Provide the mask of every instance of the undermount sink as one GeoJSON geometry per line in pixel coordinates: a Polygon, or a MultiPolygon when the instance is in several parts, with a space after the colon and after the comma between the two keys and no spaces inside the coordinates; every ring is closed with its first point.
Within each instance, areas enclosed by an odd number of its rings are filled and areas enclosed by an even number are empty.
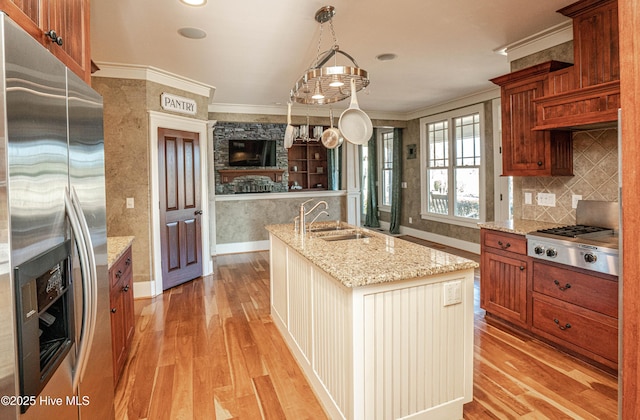
{"type": "Polygon", "coordinates": [[[345,227],[339,226],[332,226],[328,227],[322,227],[312,228],[308,231],[313,232],[323,232],[338,231],[346,229],[345,227]]]}
{"type": "Polygon", "coordinates": [[[358,232],[349,234],[341,235],[335,235],[323,237],[320,238],[324,240],[325,241],[339,241],[348,240],[361,239],[368,238],[369,236],[362,233],[356,233],[358,232]]]}

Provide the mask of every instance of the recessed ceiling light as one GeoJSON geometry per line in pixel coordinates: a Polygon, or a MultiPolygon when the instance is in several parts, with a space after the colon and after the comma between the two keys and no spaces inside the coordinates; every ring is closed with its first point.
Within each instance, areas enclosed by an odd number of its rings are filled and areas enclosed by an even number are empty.
{"type": "Polygon", "coordinates": [[[191,27],[186,27],[178,29],[178,33],[184,37],[191,39],[201,39],[206,37],[206,32],[200,29],[191,27]]]}
{"type": "Polygon", "coordinates": [[[201,6],[205,5],[207,0],[179,0],[183,3],[190,6],[201,6]]]}
{"type": "Polygon", "coordinates": [[[397,55],[393,53],[385,53],[376,56],[376,59],[380,61],[390,61],[395,59],[396,57],[397,59],[397,55]]]}

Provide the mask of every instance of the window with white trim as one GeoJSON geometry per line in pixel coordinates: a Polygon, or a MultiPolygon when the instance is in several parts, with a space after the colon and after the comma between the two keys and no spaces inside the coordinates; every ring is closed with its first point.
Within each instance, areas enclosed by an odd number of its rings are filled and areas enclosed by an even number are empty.
{"type": "Polygon", "coordinates": [[[421,119],[421,178],[422,218],[475,227],[478,222],[483,221],[484,213],[484,195],[481,187],[483,175],[482,157],[483,133],[483,105],[477,105],[421,119]]]}
{"type": "Polygon", "coordinates": [[[392,130],[385,131],[379,130],[378,148],[379,152],[379,166],[380,174],[378,183],[379,187],[379,195],[380,199],[379,208],[386,211],[390,211],[391,204],[393,161],[393,146],[394,136],[392,130]]]}

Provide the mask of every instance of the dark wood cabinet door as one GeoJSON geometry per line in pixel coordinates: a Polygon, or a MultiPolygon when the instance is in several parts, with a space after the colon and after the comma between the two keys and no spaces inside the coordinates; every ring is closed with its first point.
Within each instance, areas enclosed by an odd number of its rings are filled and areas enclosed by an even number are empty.
{"type": "Polygon", "coordinates": [[[527,327],[527,261],[523,258],[513,258],[490,252],[483,252],[482,257],[481,280],[481,307],[488,312],[522,327],[527,327]]]}
{"type": "Polygon", "coordinates": [[[536,110],[533,100],[543,95],[544,84],[539,80],[513,87],[505,87],[503,93],[503,116],[508,118],[503,124],[503,175],[522,174],[532,171],[548,171],[547,149],[548,145],[545,139],[546,133],[541,131],[531,131],[536,121],[536,110]]]}
{"type": "Polygon", "coordinates": [[[120,376],[127,358],[129,349],[135,326],[135,321],[133,293],[132,254],[130,246],[110,269],[109,274],[111,280],[110,295],[111,317],[112,346],[114,377],[114,385],[117,385],[120,376]]]}
{"type": "Polygon", "coordinates": [[[47,17],[42,28],[45,32],[53,29],[63,41],[62,45],[58,45],[50,41],[50,51],[74,72],[85,80],[90,79],[89,28],[89,3],[85,0],[48,0],[48,10],[47,17]]]}
{"type": "Polygon", "coordinates": [[[88,0],[0,0],[0,9],[7,13],[9,17],[45,47],[76,74],[90,85],[91,79],[90,32],[89,20],[90,9],[88,0]],[[53,29],[58,37],[62,37],[62,45],[59,45],[44,34],[53,29]]]}
{"type": "Polygon", "coordinates": [[[565,16],[573,18],[574,50],[574,57],[578,88],[582,88],[619,80],[620,76],[619,34],[618,25],[618,0],[605,0],[603,1],[585,1],[577,2],[557,11],[565,16]]]}

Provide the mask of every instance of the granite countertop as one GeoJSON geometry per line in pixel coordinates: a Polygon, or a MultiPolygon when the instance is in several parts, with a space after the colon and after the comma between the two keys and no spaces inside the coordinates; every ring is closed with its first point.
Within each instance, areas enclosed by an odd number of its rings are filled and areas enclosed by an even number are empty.
{"type": "MultiPolygon", "coordinates": [[[[324,241],[321,236],[338,234],[334,232],[324,232],[310,233],[303,239],[295,232],[292,224],[269,225],[265,228],[348,288],[422,277],[478,267],[476,262],[438,250],[430,248],[377,232],[341,223],[347,229],[339,230],[341,234],[352,232],[364,233],[368,238],[339,241],[324,241]]],[[[330,223],[316,223],[313,228],[321,227],[330,223]]]]}
{"type": "Polygon", "coordinates": [[[565,226],[565,224],[561,224],[531,220],[517,219],[513,220],[500,221],[480,223],[477,225],[482,228],[523,235],[543,229],[548,229],[561,226],[565,226]]]}
{"type": "Polygon", "coordinates": [[[126,250],[132,243],[135,237],[133,236],[119,236],[117,237],[108,237],[107,240],[108,266],[109,270],[115,262],[120,258],[126,250]]]}

